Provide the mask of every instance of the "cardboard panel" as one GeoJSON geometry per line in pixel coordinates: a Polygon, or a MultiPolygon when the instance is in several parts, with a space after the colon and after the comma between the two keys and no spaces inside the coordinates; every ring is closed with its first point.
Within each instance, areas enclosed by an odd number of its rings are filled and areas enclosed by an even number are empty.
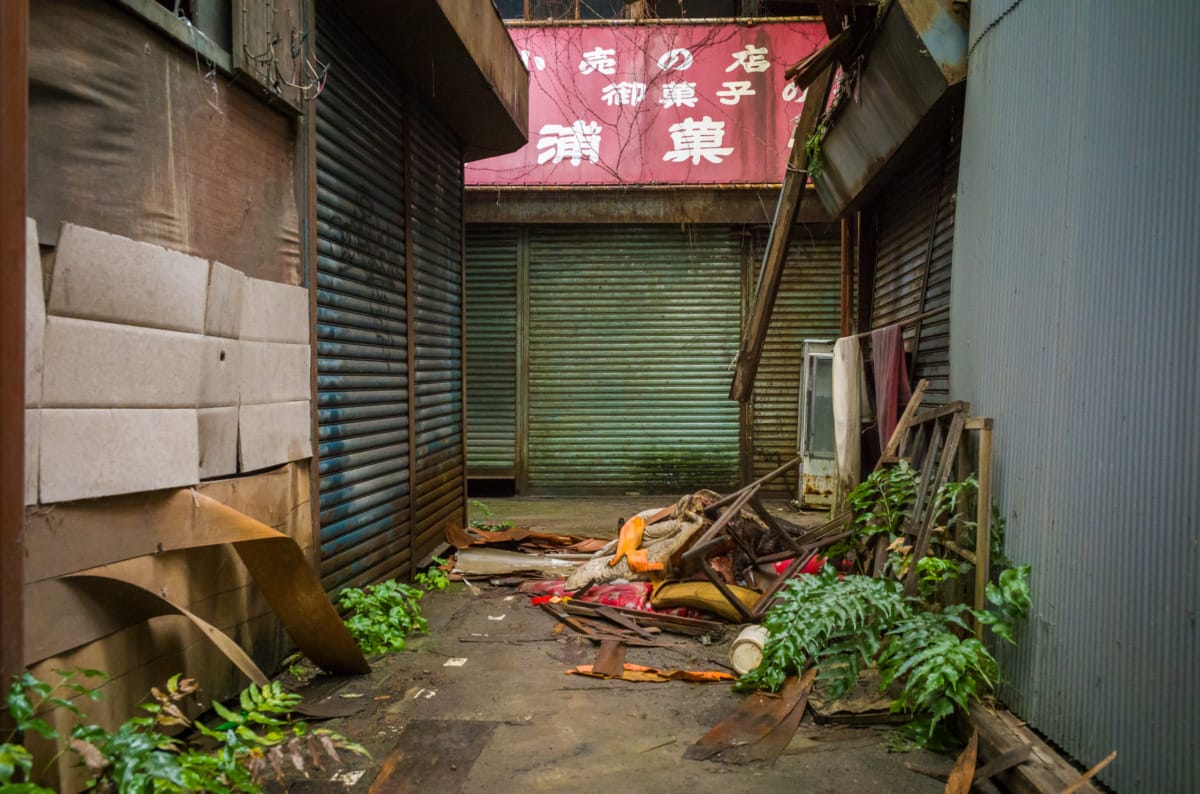
{"type": "Polygon", "coordinates": [[[243,341],[241,345],[240,358],[241,375],[240,396],[241,404],[279,403],[310,399],[311,390],[310,373],[310,347],[306,345],[243,341]]]}
{"type": "Polygon", "coordinates": [[[43,404],[47,407],[183,408],[196,406],[200,383],[200,367],[203,338],[199,335],[110,323],[51,316],[47,322],[43,404]]]}
{"type": "Polygon", "coordinates": [[[36,409],[25,409],[24,440],[25,451],[24,456],[24,502],[25,506],[37,504],[38,500],[38,484],[40,441],[40,411],[36,409]]]}
{"type": "Polygon", "coordinates": [[[49,297],[49,314],[118,323],[199,333],[203,330],[208,279],[208,262],[200,258],[146,243],[71,224],[64,224],[60,233],[49,297]]]}
{"type": "MultiPolygon", "coordinates": [[[[25,534],[26,562],[24,569],[26,582],[32,582],[148,554],[219,543],[227,537],[195,515],[195,496],[191,488],[120,496],[48,506],[27,511],[25,534]]],[[[204,483],[194,490],[224,503],[295,539],[306,555],[313,549],[308,467],[293,464],[273,471],[204,483]]]]}
{"type": "Polygon", "coordinates": [[[311,426],[310,405],[308,401],[241,406],[239,417],[239,448],[240,470],[251,471],[310,457],[312,453],[310,438],[311,426]]]}
{"type": "Polygon", "coordinates": [[[202,351],[199,363],[198,387],[199,391],[197,401],[199,407],[237,406],[239,399],[241,376],[241,359],[242,343],[235,339],[207,336],[202,338],[202,351]]]}
{"type": "Polygon", "coordinates": [[[25,288],[26,292],[25,361],[25,404],[28,409],[41,406],[43,357],[46,311],[41,262],[37,234],[37,224],[31,219],[26,220],[26,257],[25,288]]]}
{"type": "Polygon", "coordinates": [[[199,458],[199,475],[202,480],[237,473],[238,435],[238,408],[234,406],[216,408],[202,408],[198,410],[199,458]]]}
{"type": "Polygon", "coordinates": [[[197,413],[195,409],[42,409],[39,472],[40,498],[47,503],[83,499],[195,484],[199,479],[199,462],[197,413]]]}
{"type": "Polygon", "coordinates": [[[204,330],[207,335],[231,338],[238,338],[241,328],[243,297],[247,279],[241,272],[218,262],[212,262],[210,272],[208,288],[204,330]]]}
{"type": "Polygon", "coordinates": [[[245,340],[306,344],[310,342],[308,289],[259,279],[249,278],[246,283],[242,312],[240,337],[245,340]]]}

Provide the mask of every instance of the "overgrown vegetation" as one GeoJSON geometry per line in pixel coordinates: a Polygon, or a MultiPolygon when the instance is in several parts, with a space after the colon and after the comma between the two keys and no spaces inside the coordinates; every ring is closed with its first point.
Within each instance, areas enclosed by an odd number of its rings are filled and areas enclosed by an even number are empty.
{"type": "Polygon", "coordinates": [[[426,592],[439,591],[445,590],[449,586],[450,579],[443,567],[447,564],[446,560],[436,556],[432,558],[432,563],[425,571],[417,573],[414,578],[415,583],[426,592]]]}
{"type": "Polygon", "coordinates": [[[486,531],[501,531],[513,528],[514,525],[512,521],[501,521],[495,520],[494,512],[484,503],[478,500],[471,500],[470,504],[471,508],[479,514],[479,517],[469,520],[469,527],[486,531]]]}
{"type": "Polygon", "coordinates": [[[422,613],[419,602],[424,595],[423,590],[395,580],[391,580],[362,588],[345,588],[338,596],[338,605],[352,613],[344,621],[365,655],[369,656],[385,652],[397,652],[405,649],[407,636],[413,633],[427,631],[428,624],[422,613]]]}
{"type": "Polygon", "coordinates": [[[321,769],[323,756],[340,763],[339,750],[369,756],[364,748],[327,729],[311,730],[305,722],[289,718],[301,696],[284,692],[278,682],[262,687],[252,685],[239,695],[238,708],[230,709],[214,701],[213,708],[225,723],[213,728],[187,717],[183,703],[199,691],[196,682],[176,674],[162,688],[152,687],[150,700],[139,706],[146,713],[127,720],[112,733],[94,724],[78,724],[66,738],[39,715],[53,709],[64,709],[82,720],[82,714],[68,697],[81,695],[96,698],[99,693],[80,684],[75,678],[103,675],[94,671],[60,674],[61,680],[54,686],[26,673],[14,679],[6,698],[6,708],[16,727],[0,750],[0,792],[7,794],[43,793],[49,790],[32,783],[32,755],[15,739],[31,731],[56,743],[64,740],[90,774],[86,784],[92,791],[140,794],[205,791],[260,794],[269,775],[283,786],[287,767],[308,776],[309,768],[321,769]],[[193,745],[166,733],[192,728],[208,746],[193,745]]]}
{"type": "Polygon", "coordinates": [[[823,140],[827,132],[826,124],[818,123],[813,133],[808,136],[805,141],[805,149],[807,157],[807,165],[806,170],[809,177],[815,180],[822,175],[825,165],[825,160],[823,152],[823,140]]]}
{"type": "MultiPolygon", "coordinates": [[[[1030,612],[1029,565],[1003,569],[997,583],[987,584],[988,608],[981,612],[942,602],[946,584],[972,568],[957,556],[938,554],[951,543],[973,551],[976,523],[968,518],[971,498],[979,488],[974,477],[944,485],[935,495],[932,508],[935,529],[930,555],[914,562],[904,529],[912,517],[919,475],[903,460],[895,466],[874,472],[847,496],[854,515],[849,538],[831,549],[831,557],[846,555],[868,563],[872,541],[887,543],[888,558],[881,577],[839,574],[832,568],[788,582],[762,623],[770,634],[760,666],[737,681],[739,690],[778,689],[787,677],[815,664],[829,696],[836,699],[854,685],[865,666],[877,666],[882,692],[896,684],[900,692],[891,709],[911,714],[915,718],[901,738],[917,746],[939,746],[947,717],[967,709],[970,700],[991,691],[998,677],[998,664],[987,648],[972,635],[965,619],[970,614],[1004,640],[1014,643],[1013,625],[1030,612]],[[915,564],[918,597],[904,597],[900,582],[915,564]]],[[[1008,565],[1002,554],[1003,520],[993,513],[993,562],[1008,565]]]]}

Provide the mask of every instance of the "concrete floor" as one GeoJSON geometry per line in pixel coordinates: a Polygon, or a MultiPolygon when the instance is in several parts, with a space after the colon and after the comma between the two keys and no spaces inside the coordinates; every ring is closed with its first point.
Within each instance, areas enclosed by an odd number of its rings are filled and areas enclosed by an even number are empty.
{"type": "MultiPolygon", "coordinates": [[[[429,594],[422,603],[430,626],[428,635],[412,637],[408,651],[373,661],[370,677],[343,680],[317,679],[308,691],[365,704],[362,712],[324,725],[366,745],[374,760],[346,756],[343,767],[294,785],[292,791],[407,792],[674,792],[937,792],[943,784],[905,768],[905,761],[948,771],[953,760],[925,752],[897,756],[886,752],[887,730],[824,728],[806,722],[774,766],[740,766],[684,760],[683,751],[732,710],[741,698],[728,684],[630,683],[565,675],[568,668],[595,660],[595,646],[570,632],[555,633],[556,621],[511,588],[455,584],[448,591],[429,594]],[[451,659],[465,659],[461,666],[446,666],[451,659]]],[[[655,497],[587,500],[493,499],[486,503],[496,518],[550,531],[615,532],[617,519],[665,502],[655,497]]],[[[667,634],[675,649],[629,648],[628,662],[673,668],[712,669],[727,661],[732,631],[711,645],[667,634]]]]}

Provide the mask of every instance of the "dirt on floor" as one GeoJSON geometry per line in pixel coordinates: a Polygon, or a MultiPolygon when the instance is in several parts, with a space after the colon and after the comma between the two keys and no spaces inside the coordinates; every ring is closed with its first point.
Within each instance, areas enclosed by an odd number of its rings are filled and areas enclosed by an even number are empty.
{"type": "MultiPolygon", "coordinates": [[[[452,584],[446,591],[430,593],[422,602],[430,632],[412,637],[407,651],[373,660],[371,676],[350,679],[316,678],[303,690],[310,701],[324,699],[361,706],[360,712],[322,725],[368,747],[371,759],[342,754],[343,765],[295,782],[291,791],[422,792],[704,792],[789,791],[822,792],[938,792],[944,784],[906,768],[906,762],[948,773],[953,759],[928,753],[888,754],[888,729],[821,727],[806,717],[792,742],[772,766],[685,760],[684,751],[742,700],[729,684],[633,683],[568,675],[566,670],[595,661],[597,646],[568,630],[514,589],[480,582],[452,584]]],[[[662,498],[632,499],[572,500],[489,500],[494,519],[508,519],[527,527],[584,534],[615,533],[617,519],[663,503],[662,498]]],[[[626,661],[668,669],[726,670],[734,626],[725,635],[708,641],[663,634],[669,648],[628,648],[626,661]]]]}

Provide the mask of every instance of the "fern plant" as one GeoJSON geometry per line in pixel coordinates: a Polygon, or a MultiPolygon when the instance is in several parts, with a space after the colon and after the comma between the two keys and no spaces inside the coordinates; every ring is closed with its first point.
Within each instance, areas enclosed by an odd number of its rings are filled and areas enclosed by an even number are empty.
{"type": "Polygon", "coordinates": [[[788,676],[799,672],[812,660],[820,670],[820,678],[831,682],[831,696],[836,697],[853,685],[864,663],[869,663],[880,650],[884,631],[908,612],[899,583],[892,579],[855,576],[840,577],[832,567],[826,566],[820,573],[789,581],[764,619],[763,624],[769,634],[760,665],[738,680],[737,687],[742,690],[765,689],[776,692],[788,676]]]}
{"type": "Polygon", "coordinates": [[[390,580],[363,588],[347,588],[338,595],[338,605],[353,613],[344,621],[365,655],[369,656],[380,653],[402,651],[406,646],[406,638],[410,633],[426,631],[428,627],[419,603],[424,594],[422,590],[395,580],[390,580]]]}
{"type": "Polygon", "coordinates": [[[33,783],[33,757],[22,741],[25,734],[33,733],[50,740],[56,740],[60,735],[41,715],[50,709],[62,708],[79,717],[81,713],[74,703],[60,695],[77,696],[81,695],[94,699],[99,697],[98,691],[85,685],[78,679],[99,678],[105,674],[95,670],[81,670],[72,672],[55,671],[60,680],[53,684],[42,681],[27,671],[14,677],[6,694],[4,709],[11,727],[0,746],[0,791],[4,794],[53,794],[49,790],[33,783]]]}
{"type": "Polygon", "coordinates": [[[140,794],[195,791],[263,793],[262,783],[270,772],[281,786],[285,784],[285,765],[306,775],[309,765],[320,769],[322,753],[339,762],[338,749],[369,756],[365,749],[339,735],[325,730],[310,731],[306,723],[287,717],[302,698],[283,691],[278,681],[263,687],[252,685],[240,694],[237,711],[214,701],[213,708],[227,723],[214,729],[187,718],[180,704],[199,689],[195,681],[177,675],[169,680],[164,689],[152,688],[152,700],[140,705],[147,715],[131,718],[111,733],[93,724],[74,729],[69,747],[77,753],[93,776],[87,783],[93,790],[140,794]],[[216,744],[211,752],[185,743],[161,731],[176,727],[193,728],[216,744]]]}
{"type": "Polygon", "coordinates": [[[970,700],[990,690],[997,675],[997,663],[985,647],[973,637],[961,639],[953,629],[969,630],[961,617],[967,607],[958,605],[941,612],[916,612],[897,622],[887,633],[887,642],[878,660],[882,690],[901,678],[904,684],[900,697],[890,706],[893,712],[902,711],[925,715],[911,724],[910,733],[917,746],[924,746],[934,737],[939,724],[957,710],[966,710],[970,700]]]}

